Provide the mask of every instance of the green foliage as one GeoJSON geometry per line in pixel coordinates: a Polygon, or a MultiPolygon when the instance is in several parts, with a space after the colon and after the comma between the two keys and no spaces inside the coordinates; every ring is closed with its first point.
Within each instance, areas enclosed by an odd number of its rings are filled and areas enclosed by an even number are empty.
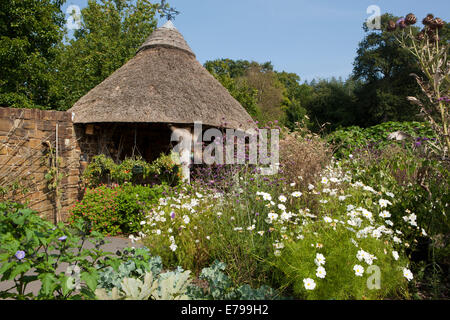
{"type": "Polygon", "coordinates": [[[156,27],[157,23],[155,16],[158,4],[153,4],[147,0],[107,0],[97,1],[89,0],[87,6],[81,10],[82,17],[81,28],[74,32],[74,38],[69,40],[67,44],[61,45],[59,54],[56,61],[58,68],[58,80],[55,85],[55,95],[58,100],[58,109],[66,110],[91,89],[100,83],[135,55],[136,51],[156,27]]]}
{"type": "Polygon", "coordinates": [[[12,0],[12,1],[0,1],[0,105],[5,106],[23,108],[47,108],[54,103],[51,92],[55,81],[56,69],[54,64],[57,54],[56,48],[63,38],[64,13],[60,9],[65,0],[12,0]]]}
{"type": "Polygon", "coordinates": [[[0,298],[27,299],[72,299],[93,298],[97,280],[98,273],[94,263],[108,254],[98,249],[104,242],[103,237],[95,232],[91,234],[91,238],[87,240],[84,224],[76,224],[71,231],[62,224],[54,225],[40,218],[37,213],[19,204],[4,202],[0,204],[0,269],[1,281],[14,280],[13,288],[0,292],[0,298]],[[72,266],[77,266],[78,270],[77,275],[79,282],[75,284],[74,274],[65,272],[57,273],[56,270],[61,263],[66,263],[72,266]],[[37,280],[41,282],[41,288],[36,297],[31,293],[25,294],[28,284],[37,280]],[[89,250],[81,249],[85,241],[89,241],[95,245],[95,249],[89,250]]]}
{"type": "Polygon", "coordinates": [[[368,184],[378,184],[381,191],[389,191],[395,193],[397,200],[391,210],[396,213],[393,217],[393,221],[399,223],[403,218],[405,210],[409,208],[414,208],[414,212],[417,216],[417,223],[423,226],[427,234],[433,235],[449,233],[450,227],[448,216],[448,202],[450,195],[448,187],[450,180],[450,174],[448,166],[440,161],[418,156],[417,151],[413,152],[392,145],[377,156],[358,156],[350,161],[344,161],[345,165],[352,173],[354,177],[368,184]]]}
{"type": "Polygon", "coordinates": [[[450,192],[448,186],[450,182],[450,173],[448,164],[425,155],[422,149],[410,150],[394,146],[390,146],[378,154],[368,153],[356,155],[354,160],[342,162],[352,173],[355,178],[369,184],[377,184],[381,191],[389,190],[395,194],[396,201],[391,208],[392,220],[396,225],[401,225],[407,215],[413,214],[407,209],[412,209],[417,219],[417,224],[423,227],[422,231],[419,235],[415,234],[415,227],[399,228],[404,234],[410,238],[411,248],[408,249],[408,256],[413,263],[413,271],[418,274],[418,280],[429,285],[427,291],[432,293],[436,298],[440,297],[440,289],[445,282],[446,272],[450,266],[450,262],[446,256],[446,252],[449,244],[450,223],[448,217],[449,212],[448,205],[450,197],[450,192]]]}
{"type": "Polygon", "coordinates": [[[156,202],[165,188],[161,186],[150,187],[137,185],[126,184],[119,186],[117,185],[112,187],[102,186],[95,188],[86,188],[83,200],[75,204],[71,211],[71,215],[68,222],[72,224],[81,221],[89,222],[91,226],[90,231],[98,232],[109,235],[129,234],[139,232],[140,228],[140,222],[144,219],[146,206],[156,202]]]}
{"type": "Polygon", "coordinates": [[[338,158],[348,158],[350,154],[368,148],[380,150],[391,144],[395,144],[402,145],[410,149],[414,147],[416,143],[423,143],[420,141],[433,139],[435,135],[427,122],[386,122],[381,124],[367,128],[362,128],[355,126],[341,128],[333,132],[326,137],[327,141],[335,146],[335,156],[338,158]],[[394,141],[388,139],[389,134],[397,131],[401,131],[409,135],[411,138],[404,141],[394,141]]]}
{"type": "MultiPolygon", "coordinates": [[[[279,81],[284,85],[286,89],[287,103],[285,107],[285,114],[284,125],[293,131],[297,127],[297,123],[303,122],[307,113],[306,106],[309,102],[312,96],[313,88],[305,83],[300,85],[300,78],[297,74],[293,73],[281,72],[277,72],[277,76],[279,81]]],[[[309,125],[306,122],[305,125],[309,125]]]]}
{"type": "Polygon", "coordinates": [[[207,61],[204,66],[210,73],[214,75],[236,100],[238,100],[241,104],[254,119],[265,123],[269,121],[278,120],[283,121],[288,127],[292,129],[296,126],[295,123],[303,118],[306,113],[303,104],[307,99],[309,86],[299,84],[300,79],[299,76],[293,73],[281,72],[275,72],[271,63],[267,62],[261,64],[253,61],[224,59],[219,59],[212,61],[207,61]]]}
{"type": "Polygon", "coordinates": [[[275,298],[277,294],[273,289],[267,286],[262,286],[258,289],[254,289],[246,284],[238,287],[234,287],[232,282],[224,272],[226,268],[226,264],[216,260],[212,266],[205,268],[201,271],[200,278],[208,282],[208,289],[203,289],[196,287],[191,288],[190,295],[197,299],[220,300],[271,300],[275,298]]]}
{"type": "Polygon", "coordinates": [[[126,248],[123,250],[116,252],[116,259],[115,263],[111,263],[106,267],[99,271],[98,284],[98,288],[101,288],[111,290],[115,287],[121,290],[121,283],[124,278],[138,278],[144,276],[146,272],[151,272],[155,275],[160,274],[163,268],[161,257],[152,257],[148,249],[146,248],[126,248]]]}
{"type": "Polygon", "coordinates": [[[358,239],[358,248],[351,241],[355,236],[353,232],[338,223],[334,229],[316,223],[303,229],[304,238],[300,241],[288,243],[281,256],[276,262],[278,267],[283,273],[283,281],[288,282],[284,285],[290,285],[296,298],[318,300],[327,300],[331,299],[342,300],[382,299],[389,297],[397,297],[405,292],[407,286],[401,265],[406,263],[406,259],[402,257],[402,261],[396,261],[392,255],[392,247],[387,246],[381,241],[372,238],[358,239]],[[322,265],[326,273],[323,279],[315,275],[319,266],[315,263],[316,253],[323,254],[326,262],[322,265]],[[356,257],[360,248],[378,258],[370,265],[363,261],[359,261],[356,257]],[[313,279],[316,284],[315,290],[306,290],[303,280],[308,278],[313,279]],[[364,269],[364,273],[358,277],[353,269],[355,265],[361,265],[364,269]],[[376,282],[374,274],[376,268],[380,269],[379,288],[375,288],[376,282]],[[317,242],[322,246],[319,250],[316,246],[317,242]],[[374,269],[370,271],[371,265],[374,269]]]}
{"type": "Polygon", "coordinates": [[[140,158],[128,158],[119,164],[116,164],[112,159],[102,154],[93,158],[91,162],[83,173],[84,182],[89,187],[95,187],[101,184],[121,184],[129,182],[137,184],[142,184],[159,183],[173,185],[178,184],[181,180],[181,175],[180,168],[173,160],[171,156],[163,154],[157,159],[151,163],[146,162],[140,158]]]}
{"type": "Polygon", "coordinates": [[[257,117],[260,111],[257,105],[257,90],[250,87],[245,79],[237,78],[237,74],[241,74],[242,72],[240,67],[234,66],[238,63],[228,59],[227,59],[223,60],[207,61],[204,66],[229,92],[246,110],[252,117],[257,117]]]}
{"type": "MultiPolygon", "coordinates": [[[[355,89],[355,93],[357,101],[356,118],[354,124],[365,127],[388,121],[410,121],[417,120],[418,109],[406,100],[406,96],[413,96],[419,91],[410,73],[420,73],[419,69],[412,56],[408,52],[397,45],[395,37],[391,32],[369,30],[364,23],[363,29],[366,33],[364,39],[360,42],[354,64],[353,76],[355,80],[362,81],[362,85],[355,89]]],[[[397,21],[398,18],[385,13],[381,18],[382,25],[386,25],[388,20],[397,21]]],[[[415,33],[419,32],[417,27],[413,27],[415,33]]]]}
{"type": "Polygon", "coordinates": [[[306,100],[305,107],[308,111],[308,115],[311,120],[311,129],[317,132],[321,130],[323,125],[326,125],[326,130],[333,130],[338,127],[351,125],[357,122],[357,109],[358,109],[353,92],[354,83],[350,80],[344,82],[340,79],[338,80],[333,78],[330,80],[322,80],[312,83],[310,96],[306,100]]]}

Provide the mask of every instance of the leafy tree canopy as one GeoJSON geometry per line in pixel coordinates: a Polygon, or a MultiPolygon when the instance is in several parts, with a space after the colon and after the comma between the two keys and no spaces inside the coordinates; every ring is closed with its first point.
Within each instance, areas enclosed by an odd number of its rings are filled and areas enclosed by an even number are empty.
{"type": "Polygon", "coordinates": [[[70,108],[74,103],[91,89],[100,83],[134,56],[141,45],[157,26],[156,16],[158,4],[153,4],[146,0],[103,0],[99,1],[89,0],[87,7],[82,10],[82,16],[81,29],[74,31],[74,38],[60,48],[60,53],[57,60],[58,70],[58,79],[56,83],[54,93],[59,102],[58,109],[65,110],[70,108]]]}
{"type": "MultiPolygon", "coordinates": [[[[413,73],[420,74],[420,70],[411,54],[399,46],[393,34],[401,32],[400,29],[394,32],[369,30],[364,23],[363,28],[366,33],[364,38],[359,44],[356,57],[354,62],[353,79],[362,82],[362,85],[355,89],[355,94],[358,106],[356,111],[357,117],[355,124],[362,126],[369,126],[388,121],[409,121],[418,120],[416,107],[407,102],[406,97],[418,94],[419,89],[414,79],[409,75],[413,73]]],[[[386,26],[389,20],[397,21],[398,17],[388,14],[384,14],[381,19],[382,25],[386,26]]],[[[413,33],[419,33],[419,27],[412,27],[413,33]]],[[[442,37],[448,34],[448,23],[442,37]]]]}
{"type": "Polygon", "coordinates": [[[58,53],[56,47],[62,40],[63,36],[64,15],[60,8],[66,0],[0,0],[0,105],[16,107],[47,107],[52,104],[50,88],[55,79],[55,71],[53,63],[58,53]]]}

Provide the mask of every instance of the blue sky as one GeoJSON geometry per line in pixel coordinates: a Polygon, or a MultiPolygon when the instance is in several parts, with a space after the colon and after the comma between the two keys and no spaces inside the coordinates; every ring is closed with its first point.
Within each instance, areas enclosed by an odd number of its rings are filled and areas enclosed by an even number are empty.
{"type": "MultiPolygon", "coordinates": [[[[417,1],[407,0],[308,0],[168,0],[167,2],[182,13],[174,20],[175,25],[185,38],[201,63],[220,58],[243,59],[261,62],[271,61],[277,71],[297,72],[302,81],[320,78],[341,77],[345,79],[352,71],[352,66],[358,44],[365,37],[361,25],[371,15],[366,12],[370,4],[379,6],[382,14],[388,12],[402,17],[411,11],[421,19],[428,13],[433,13],[446,21],[450,21],[450,0],[417,1]]],[[[65,7],[74,4],[84,8],[88,0],[67,0],[65,7]]]]}

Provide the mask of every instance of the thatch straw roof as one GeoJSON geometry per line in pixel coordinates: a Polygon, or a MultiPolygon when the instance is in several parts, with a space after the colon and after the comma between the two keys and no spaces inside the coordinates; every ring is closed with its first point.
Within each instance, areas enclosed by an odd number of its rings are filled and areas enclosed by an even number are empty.
{"type": "Polygon", "coordinates": [[[250,116],[245,110],[213,76],[197,61],[194,54],[180,33],[169,23],[153,32],[134,57],[105,80],[90,91],[78,101],[68,111],[73,113],[74,123],[103,123],[107,122],[128,123],[158,123],[193,124],[197,120],[208,126],[246,129],[255,126],[250,116]]]}

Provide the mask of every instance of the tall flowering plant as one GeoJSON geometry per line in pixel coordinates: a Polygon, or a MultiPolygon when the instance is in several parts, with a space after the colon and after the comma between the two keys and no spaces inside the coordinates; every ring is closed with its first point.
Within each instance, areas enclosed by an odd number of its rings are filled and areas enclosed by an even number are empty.
{"type": "Polygon", "coordinates": [[[431,124],[433,129],[438,135],[438,145],[435,145],[436,149],[444,156],[450,151],[450,128],[449,105],[450,100],[449,93],[449,87],[450,63],[448,59],[448,55],[450,46],[448,40],[439,38],[441,33],[446,24],[441,18],[435,18],[433,14],[429,14],[422,20],[423,28],[419,33],[414,34],[412,26],[418,21],[414,14],[410,13],[404,18],[400,18],[397,22],[389,21],[386,29],[393,33],[396,29],[401,31],[396,37],[400,45],[411,53],[417,61],[423,74],[422,77],[416,74],[412,74],[426,97],[428,101],[423,101],[416,97],[406,97],[410,102],[419,106],[421,112],[431,124]]]}

